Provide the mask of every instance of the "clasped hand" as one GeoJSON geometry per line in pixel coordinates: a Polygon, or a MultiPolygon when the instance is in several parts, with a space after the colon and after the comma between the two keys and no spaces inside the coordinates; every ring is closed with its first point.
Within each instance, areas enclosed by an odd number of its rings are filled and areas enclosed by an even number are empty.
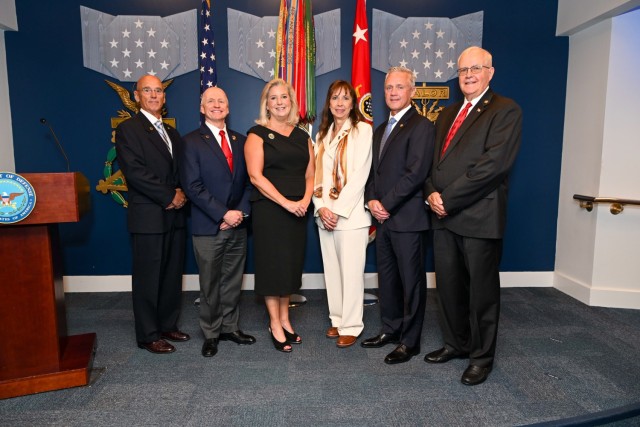
{"type": "Polygon", "coordinates": [[[368,202],[368,206],[371,213],[378,222],[382,224],[388,219],[390,218],[390,214],[378,200],[372,200],[368,202]]]}
{"type": "Polygon", "coordinates": [[[306,203],[302,200],[296,201],[287,200],[283,206],[286,210],[295,215],[299,217],[305,216],[307,211],[308,203],[306,203]]]}
{"type": "Polygon", "coordinates": [[[239,226],[242,222],[244,218],[243,212],[238,210],[230,210],[223,216],[223,220],[220,226],[220,230],[227,230],[239,226]]]}
{"type": "Polygon", "coordinates": [[[432,211],[436,214],[438,218],[443,218],[448,215],[444,207],[442,197],[441,199],[441,194],[437,192],[433,192],[427,197],[427,201],[432,211]]]}
{"type": "Polygon", "coordinates": [[[181,208],[186,204],[187,200],[185,193],[183,192],[181,188],[176,188],[176,192],[172,201],[166,208],[166,210],[176,209],[180,209],[181,208]]]}
{"type": "Polygon", "coordinates": [[[323,207],[318,210],[319,216],[324,227],[328,231],[332,231],[336,228],[338,221],[339,217],[335,214],[328,208],[323,207]]]}

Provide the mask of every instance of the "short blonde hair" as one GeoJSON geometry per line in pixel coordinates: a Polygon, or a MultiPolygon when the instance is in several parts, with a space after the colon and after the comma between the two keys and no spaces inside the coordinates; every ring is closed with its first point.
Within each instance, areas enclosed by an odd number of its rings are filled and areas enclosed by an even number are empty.
{"type": "Polygon", "coordinates": [[[258,119],[255,120],[256,123],[266,127],[268,123],[270,116],[269,112],[267,110],[267,100],[269,92],[274,86],[285,86],[291,102],[291,109],[286,121],[290,125],[295,126],[298,124],[299,118],[299,108],[296,99],[296,95],[294,89],[289,83],[282,79],[276,78],[268,82],[263,89],[260,98],[260,110],[258,119]]]}

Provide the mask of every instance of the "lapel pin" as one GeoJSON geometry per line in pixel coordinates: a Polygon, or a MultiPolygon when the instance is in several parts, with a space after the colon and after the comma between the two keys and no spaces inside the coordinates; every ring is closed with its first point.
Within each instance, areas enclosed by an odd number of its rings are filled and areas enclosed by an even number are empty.
{"type": "Polygon", "coordinates": [[[269,132],[268,137],[269,139],[273,140],[275,138],[274,134],[270,133],[269,132]]]}
{"type": "Polygon", "coordinates": [[[404,124],[400,124],[399,127],[402,128],[404,127],[404,124]]]}
{"type": "Polygon", "coordinates": [[[481,109],[479,108],[477,108],[477,112],[480,113],[481,111],[481,109]]]}
{"type": "Polygon", "coordinates": [[[235,135],[232,135],[231,138],[234,142],[236,139],[237,139],[235,135]]]}
{"type": "Polygon", "coordinates": [[[489,100],[484,100],[484,103],[485,105],[489,103],[489,100]]]}
{"type": "Polygon", "coordinates": [[[210,136],[205,134],[205,136],[204,134],[205,139],[209,139],[210,137],[210,136]]]}

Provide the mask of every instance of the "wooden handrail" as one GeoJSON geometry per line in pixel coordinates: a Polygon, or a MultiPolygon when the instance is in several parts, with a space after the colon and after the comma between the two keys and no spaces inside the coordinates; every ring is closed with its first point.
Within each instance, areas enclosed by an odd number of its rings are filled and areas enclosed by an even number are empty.
{"type": "Polygon", "coordinates": [[[610,212],[614,215],[621,213],[624,209],[624,205],[633,205],[640,206],[640,200],[626,199],[607,197],[599,197],[589,196],[574,194],[573,199],[580,201],[580,207],[585,209],[590,213],[593,209],[593,205],[596,203],[611,203],[610,212]]]}

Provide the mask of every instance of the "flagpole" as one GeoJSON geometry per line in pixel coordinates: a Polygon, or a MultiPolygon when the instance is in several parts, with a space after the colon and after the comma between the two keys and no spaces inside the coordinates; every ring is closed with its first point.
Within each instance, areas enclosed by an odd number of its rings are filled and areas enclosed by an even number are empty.
{"type": "MultiPolygon", "coordinates": [[[[353,28],[352,53],[352,85],[355,89],[357,98],[356,105],[367,123],[373,124],[371,97],[370,58],[370,47],[369,43],[370,37],[368,26],[366,11],[366,0],[356,0],[356,10],[353,28]]],[[[367,306],[376,304],[378,301],[378,297],[370,293],[364,293],[363,305],[367,306]]],[[[369,241],[371,242],[375,237],[375,226],[371,226],[369,233],[369,241]]]]}

